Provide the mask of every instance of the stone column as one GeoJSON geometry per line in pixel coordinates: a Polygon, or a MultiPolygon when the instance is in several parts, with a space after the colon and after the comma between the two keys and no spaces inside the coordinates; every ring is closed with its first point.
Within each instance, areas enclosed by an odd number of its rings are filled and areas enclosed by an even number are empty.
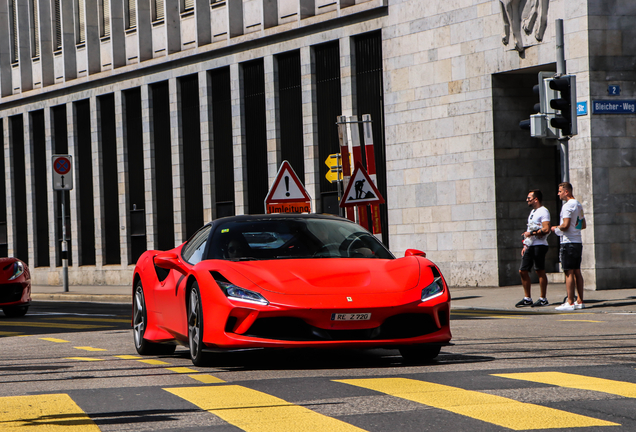
{"type": "Polygon", "coordinates": [[[210,44],[212,40],[211,17],[210,0],[195,0],[196,37],[197,46],[201,46],[210,44]]]}
{"type": "Polygon", "coordinates": [[[11,129],[11,122],[8,116],[5,120],[4,134],[5,166],[6,192],[6,212],[8,256],[15,256],[15,218],[14,214],[15,208],[14,189],[14,176],[13,163],[14,157],[13,152],[12,137],[14,133],[11,129]]]}
{"type": "Polygon", "coordinates": [[[154,180],[156,173],[154,165],[154,144],[152,140],[152,116],[149,85],[142,85],[140,88],[141,98],[142,120],[143,157],[144,165],[144,180],[145,202],[146,210],[145,214],[146,220],[146,228],[147,250],[157,249],[157,234],[156,230],[157,222],[157,210],[155,184],[154,180]]]}
{"type": "MultiPolygon", "coordinates": [[[[9,96],[13,94],[13,85],[10,53],[11,47],[10,48],[11,41],[9,21],[10,19],[7,1],[0,1],[0,97],[9,96]]],[[[5,123],[6,127],[4,132],[6,137],[8,125],[7,121],[5,123]]]]}
{"type": "Polygon", "coordinates": [[[167,54],[170,54],[181,51],[181,33],[180,26],[181,20],[180,15],[179,2],[175,1],[166,1],[164,5],[165,18],[166,42],[167,54]]]}
{"type": "Polygon", "coordinates": [[[72,267],[79,267],[79,253],[78,216],[79,212],[78,203],[78,194],[77,181],[78,177],[77,164],[77,138],[74,103],[69,101],[66,105],[68,146],[68,151],[72,158],[73,189],[69,191],[69,202],[66,203],[67,210],[70,217],[70,232],[71,242],[68,246],[70,255],[72,255],[72,267]]]}
{"type": "MultiPolygon", "coordinates": [[[[42,87],[52,85],[55,83],[53,54],[52,23],[51,2],[43,1],[38,2],[39,22],[40,27],[39,31],[40,41],[40,63],[42,71],[42,87]]],[[[0,28],[2,28],[2,24],[0,22],[0,28]]]]}
{"type": "Polygon", "coordinates": [[[128,235],[129,229],[129,216],[130,212],[127,204],[128,192],[127,183],[128,185],[128,176],[126,160],[125,129],[123,97],[123,92],[115,90],[114,95],[116,130],[117,175],[118,181],[118,196],[120,235],[120,263],[123,268],[127,267],[129,260],[129,239],[128,235]]]}
{"type": "Polygon", "coordinates": [[[211,100],[210,77],[208,71],[202,71],[198,73],[199,90],[201,134],[201,146],[202,176],[203,212],[204,224],[216,218],[216,203],[214,186],[214,172],[213,163],[214,159],[211,124],[211,117],[212,113],[211,100]]]}
{"type": "Polygon", "coordinates": [[[72,80],[77,78],[76,42],[75,37],[75,16],[73,8],[74,2],[66,1],[60,1],[61,24],[62,30],[62,55],[64,59],[64,80],[67,81],[72,80]]]}
{"type": "Polygon", "coordinates": [[[85,34],[86,44],[87,66],[87,71],[89,75],[101,72],[101,47],[99,25],[98,4],[98,0],[79,0],[81,1],[85,1],[85,34]]]}
{"type": "Polygon", "coordinates": [[[301,72],[302,100],[304,154],[305,187],[307,191],[312,198],[312,208],[316,212],[321,210],[317,207],[320,205],[319,192],[319,172],[318,164],[322,162],[318,160],[319,151],[318,147],[316,117],[314,109],[315,105],[315,84],[313,70],[313,55],[311,47],[307,46],[300,49],[301,72]]]}
{"type": "MultiPolygon", "coordinates": [[[[33,76],[32,71],[30,26],[29,11],[29,4],[25,1],[17,1],[18,43],[18,54],[21,83],[21,92],[24,92],[33,89],[33,76]]],[[[29,122],[25,117],[25,125],[29,122]]]]}
{"type": "Polygon", "coordinates": [[[172,163],[173,189],[174,211],[175,237],[175,244],[179,246],[185,239],[185,222],[184,213],[185,209],[184,196],[183,159],[180,122],[179,107],[180,104],[178,87],[179,83],[177,78],[170,78],[169,83],[171,143],[172,163]]]}
{"type": "Polygon", "coordinates": [[[44,109],[45,137],[46,165],[47,167],[47,203],[49,226],[49,254],[50,270],[48,284],[53,285],[61,284],[58,273],[55,271],[56,267],[56,247],[57,243],[56,230],[56,198],[53,189],[52,174],[53,170],[52,165],[52,160],[54,143],[53,140],[52,120],[53,110],[48,107],[44,109]]]}
{"type": "Polygon", "coordinates": [[[235,199],[235,214],[238,215],[246,214],[247,190],[245,183],[247,177],[245,172],[246,168],[244,157],[246,153],[246,147],[245,136],[242,124],[242,120],[244,116],[242,101],[242,72],[238,63],[235,63],[230,66],[230,80],[231,84],[233,144],[235,199]]]}
{"type": "Polygon", "coordinates": [[[152,19],[151,0],[137,0],[137,30],[138,52],[139,61],[141,62],[153,58],[152,37],[152,19]]]}
{"type": "Polygon", "coordinates": [[[270,55],[264,57],[264,71],[266,110],[266,128],[267,150],[268,177],[269,185],[273,184],[276,176],[281,159],[280,136],[277,119],[278,109],[278,101],[276,87],[277,79],[277,75],[275,71],[275,64],[274,56],[270,55]]]}
{"type": "Polygon", "coordinates": [[[94,195],[94,214],[96,219],[95,224],[95,244],[96,268],[101,269],[104,264],[103,227],[104,219],[104,214],[101,195],[103,178],[102,163],[101,165],[102,155],[100,113],[100,108],[96,95],[90,98],[91,124],[92,160],[92,170],[94,178],[93,187],[94,195]]]}
{"type": "Polygon", "coordinates": [[[35,208],[34,181],[33,170],[34,166],[33,143],[31,129],[30,113],[26,112],[23,115],[24,131],[25,176],[27,215],[27,238],[29,239],[28,246],[28,261],[31,266],[34,266],[35,260],[35,244],[36,240],[35,231],[35,208]]]}

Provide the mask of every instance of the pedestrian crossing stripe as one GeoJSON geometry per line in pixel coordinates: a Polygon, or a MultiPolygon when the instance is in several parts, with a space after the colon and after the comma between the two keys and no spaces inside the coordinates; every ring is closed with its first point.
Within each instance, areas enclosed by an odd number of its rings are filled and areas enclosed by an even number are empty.
{"type": "Polygon", "coordinates": [[[135,360],[140,359],[143,357],[131,355],[116,355],[114,357],[126,360],[135,360]]]}
{"type": "Polygon", "coordinates": [[[171,364],[163,361],[151,359],[147,359],[149,360],[137,360],[140,362],[152,365],[168,365],[171,364]]]}
{"type": "Polygon", "coordinates": [[[631,398],[636,398],[636,384],[632,383],[612,380],[558,372],[538,372],[536,373],[522,373],[500,374],[493,374],[493,376],[547,384],[561,387],[585,390],[591,390],[631,398]]]}
{"type": "Polygon", "coordinates": [[[378,378],[374,379],[348,379],[335,381],[376,391],[458,414],[510,429],[521,430],[563,428],[602,426],[620,426],[619,424],[529,403],[525,403],[500,396],[433,383],[403,378],[378,378]]]}
{"type": "Polygon", "coordinates": [[[107,351],[106,349],[90,347],[86,346],[87,347],[73,347],[76,349],[88,351],[107,351]]]}
{"type": "Polygon", "coordinates": [[[103,361],[104,359],[92,357],[66,357],[65,359],[71,360],[88,361],[103,361]]]}
{"type": "Polygon", "coordinates": [[[601,323],[605,321],[587,320],[586,320],[568,319],[557,320],[559,321],[574,322],[584,322],[597,323],[601,323]]]}
{"type": "Polygon", "coordinates": [[[163,388],[167,391],[219,417],[223,420],[247,432],[278,432],[282,430],[322,431],[339,432],[359,432],[364,430],[334,418],[323,415],[309,409],[288,402],[282,399],[261,392],[237,385],[208,386],[173,388],[163,388]]]}
{"type": "Polygon", "coordinates": [[[67,343],[70,341],[54,338],[40,338],[41,340],[53,342],[58,343],[67,343]]]}
{"type": "Polygon", "coordinates": [[[189,377],[206,384],[211,384],[223,383],[227,382],[221,379],[208,374],[201,374],[197,375],[188,375],[189,377]]]}
{"type": "Polygon", "coordinates": [[[28,432],[32,430],[60,431],[69,432],[100,432],[99,428],[73,400],[66,394],[48,394],[39,395],[0,397],[0,422],[3,432],[28,432]]]}
{"type": "Polygon", "coordinates": [[[165,368],[168,370],[177,373],[196,373],[199,371],[190,368],[184,367],[173,367],[169,368],[165,368]]]}

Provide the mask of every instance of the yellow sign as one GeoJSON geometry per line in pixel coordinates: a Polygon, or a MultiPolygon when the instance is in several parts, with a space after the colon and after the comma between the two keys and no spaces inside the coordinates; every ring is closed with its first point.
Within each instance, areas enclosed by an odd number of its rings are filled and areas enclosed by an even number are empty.
{"type": "Polygon", "coordinates": [[[341,181],[343,179],[341,157],[340,153],[339,153],[329,155],[325,162],[329,169],[325,176],[327,180],[333,183],[337,181],[341,181]]]}

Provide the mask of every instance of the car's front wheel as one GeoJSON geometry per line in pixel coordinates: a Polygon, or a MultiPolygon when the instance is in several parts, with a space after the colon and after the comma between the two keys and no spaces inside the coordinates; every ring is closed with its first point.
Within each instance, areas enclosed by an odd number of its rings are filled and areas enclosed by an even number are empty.
{"type": "Polygon", "coordinates": [[[204,366],[210,363],[211,357],[210,353],[204,352],[203,335],[204,326],[202,304],[201,306],[200,290],[197,282],[194,282],[191,288],[188,306],[188,333],[189,347],[192,361],[195,366],[204,366]]]}
{"type": "Polygon", "coordinates": [[[28,310],[28,306],[6,306],[2,309],[6,317],[13,318],[21,317],[25,315],[26,314],[28,310]]]}
{"type": "Polygon", "coordinates": [[[421,344],[417,345],[406,346],[399,349],[400,353],[405,361],[413,363],[420,362],[429,362],[435,359],[439,354],[442,346],[436,345],[421,344]]]}
{"type": "Polygon", "coordinates": [[[147,314],[143,289],[141,282],[140,280],[136,286],[133,301],[133,329],[135,348],[140,355],[157,355],[164,354],[166,355],[174,353],[177,346],[173,345],[154,343],[144,339],[145,332],[147,328],[147,314]]]}

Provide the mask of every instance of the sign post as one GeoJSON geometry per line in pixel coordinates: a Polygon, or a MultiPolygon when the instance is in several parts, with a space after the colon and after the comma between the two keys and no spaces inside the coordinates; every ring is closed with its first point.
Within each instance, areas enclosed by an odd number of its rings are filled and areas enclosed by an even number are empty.
{"type": "Polygon", "coordinates": [[[66,231],[66,220],[65,209],[66,205],[65,198],[65,191],[69,191],[73,189],[72,159],[72,155],[53,155],[52,161],[53,171],[53,189],[56,191],[62,191],[61,214],[62,212],[62,242],[61,246],[62,268],[62,279],[64,292],[69,292],[68,281],[68,251],[66,231]]]}

